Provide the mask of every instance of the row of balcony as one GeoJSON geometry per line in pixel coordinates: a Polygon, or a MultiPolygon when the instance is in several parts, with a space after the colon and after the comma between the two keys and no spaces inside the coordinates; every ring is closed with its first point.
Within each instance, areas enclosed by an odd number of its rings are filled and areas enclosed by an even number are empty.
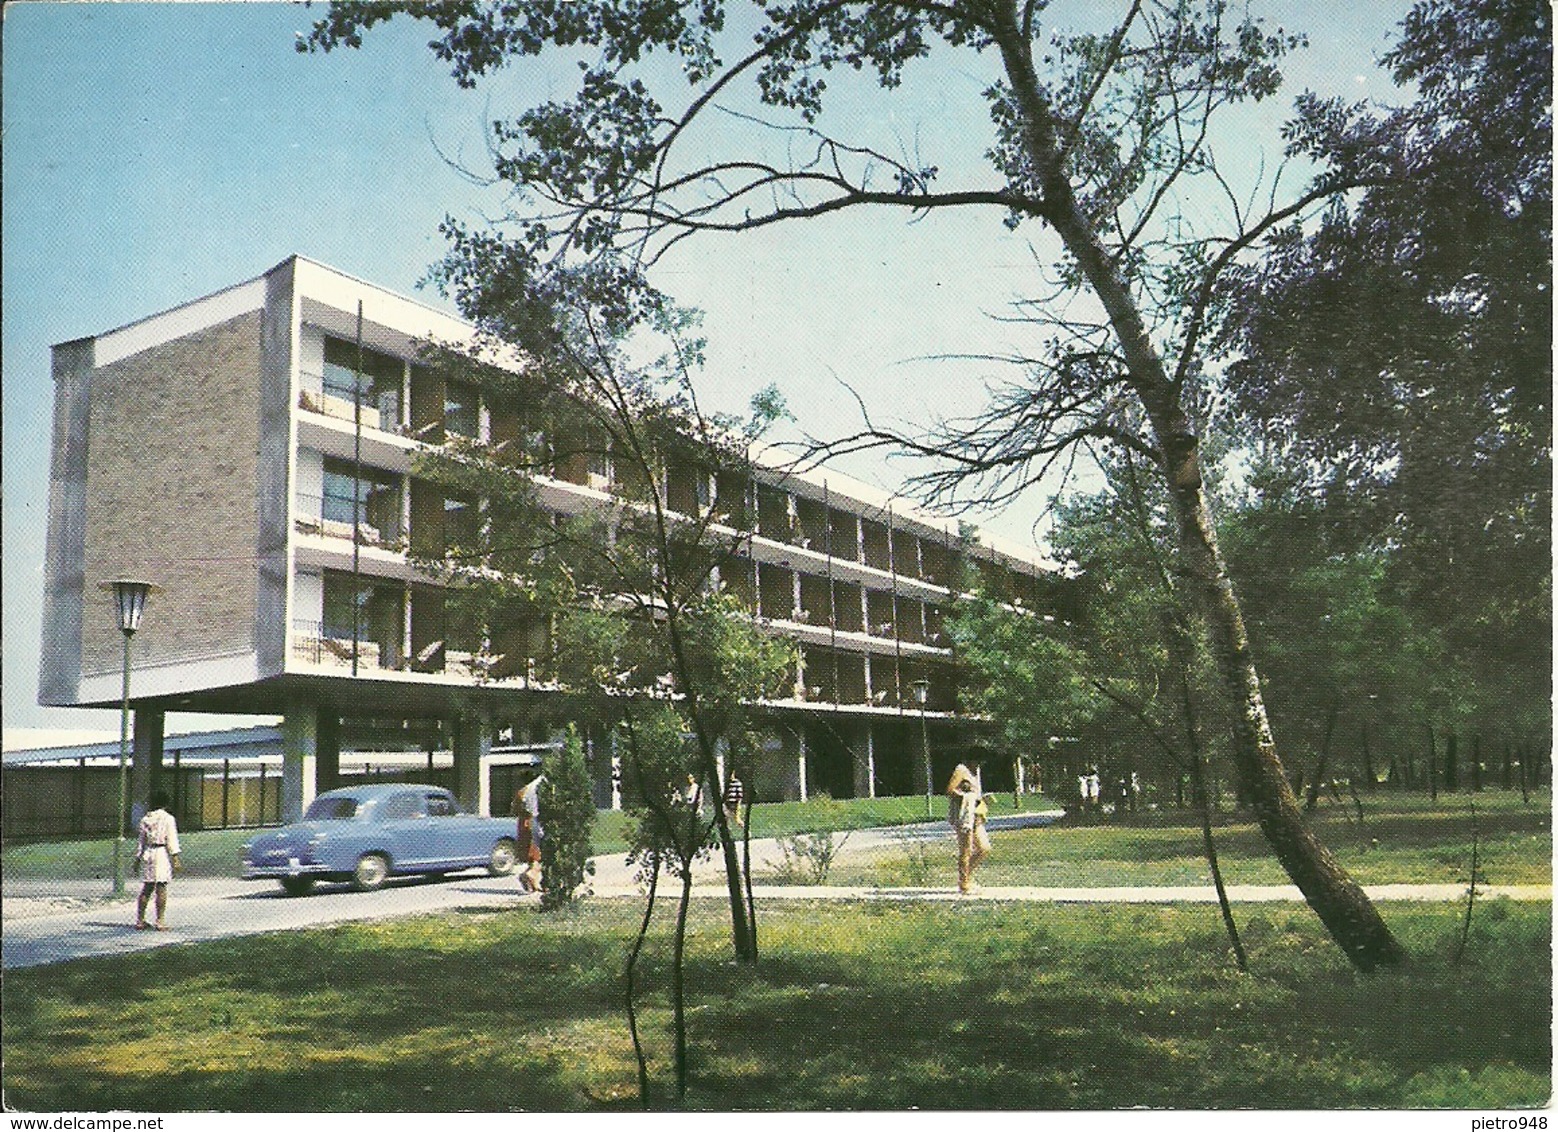
{"type": "MultiPolygon", "coordinates": [[[[355,641],[349,627],[304,620],[293,622],[291,654],[299,664],[344,674],[352,672],[354,659],[358,676],[376,676],[391,672],[446,675],[481,682],[501,682],[524,688],[557,690],[549,656],[522,656],[485,647],[458,649],[442,638],[425,643],[414,655],[404,647],[404,636],[397,630],[375,622],[360,626],[355,641]]],[[[792,700],[810,704],[889,709],[920,708],[912,689],[922,680],[930,687],[926,708],[931,711],[952,711],[957,707],[956,682],[950,665],[888,655],[870,656],[815,646],[802,648],[792,692],[792,700]]],[[[667,691],[675,688],[668,675],[660,682],[667,691]]]]}
{"type": "MultiPolygon", "coordinates": [[[[829,501],[791,491],[742,473],[688,464],[667,476],[666,506],[685,514],[712,515],[721,525],[841,561],[859,564],[881,573],[948,589],[958,582],[959,552],[950,536],[931,537],[829,501]]],[[[499,459],[566,483],[603,491],[613,490],[620,481],[606,445],[581,434],[561,446],[514,414],[485,406],[476,390],[412,365],[408,394],[398,380],[378,385],[365,377],[360,396],[353,396],[348,373],[344,388],[341,367],[325,367],[334,374],[301,374],[299,408],[354,425],[360,416],[363,428],[436,445],[453,433],[488,442],[499,459]]],[[[990,595],[1031,606],[1042,604],[1037,577],[978,555],[973,563],[990,595]]]]}

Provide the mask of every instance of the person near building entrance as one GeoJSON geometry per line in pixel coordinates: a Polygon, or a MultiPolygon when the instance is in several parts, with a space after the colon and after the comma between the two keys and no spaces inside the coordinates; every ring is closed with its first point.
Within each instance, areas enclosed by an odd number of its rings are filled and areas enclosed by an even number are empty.
{"type": "Polygon", "coordinates": [[[166,793],[160,790],[152,794],[149,808],[139,822],[137,850],[135,860],[142,879],[142,886],[137,903],[137,930],[146,930],[149,926],[146,917],[148,904],[155,896],[156,930],[165,930],[168,887],[174,872],[181,868],[181,853],[176,820],[167,809],[169,799],[166,793]]]}
{"type": "Polygon", "coordinates": [[[972,891],[974,873],[990,851],[990,841],[985,827],[988,809],[978,778],[979,760],[971,759],[956,766],[946,789],[948,800],[948,819],[956,837],[958,846],[958,892],[966,894],[972,891]]]}
{"type": "Polygon", "coordinates": [[[541,844],[543,832],[539,816],[539,793],[544,776],[538,774],[527,785],[516,792],[512,807],[517,819],[517,832],[518,854],[523,866],[519,876],[519,884],[525,892],[539,892],[541,888],[541,844]]]}

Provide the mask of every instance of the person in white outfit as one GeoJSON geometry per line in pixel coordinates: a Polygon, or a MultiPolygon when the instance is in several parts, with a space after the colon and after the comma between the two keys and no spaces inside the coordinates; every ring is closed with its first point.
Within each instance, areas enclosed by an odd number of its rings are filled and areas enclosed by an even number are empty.
{"type": "Polygon", "coordinates": [[[138,845],[135,859],[142,877],[142,888],[138,898],[136,928],[141,931],[149,927],[146,918],[147,904],[155,895],[156,930],[165,930],[168,886],[174,872],[180,868],[181,849],[175,817],[166,809],[169,801],[166,792],[158,791],[152,795],[148,812],[141,818],[138,829],[138,845]]]}

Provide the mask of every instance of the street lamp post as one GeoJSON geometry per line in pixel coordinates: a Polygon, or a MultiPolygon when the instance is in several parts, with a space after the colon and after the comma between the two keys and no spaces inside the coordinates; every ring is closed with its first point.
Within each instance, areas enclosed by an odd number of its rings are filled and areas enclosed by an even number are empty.
{"type": "Polygon", "coordinates": [[[122,672],[121,726],[119,764],[119,794],[117,824],[113,846],[113,892],[116,896],[124,894],[125,886],[122,864],[128,804],[127,773],[129,735],[130,639],[139,628],[149,594],[161,588],[142,580],[123,578],[100,584],[101,588],[112,592],[115,598],[120,628],[124,638],[122,672]]]}
{"type": "Polygon", "coordinates": [[[928,699],[929,682],[923,678],[912,683],[913,696],[919,707],[921,728],[922,752],[924,767],[926,807],[927,819],[933,816],[931,760],[928,745],[926,722],[926,707],[928,699]]]}

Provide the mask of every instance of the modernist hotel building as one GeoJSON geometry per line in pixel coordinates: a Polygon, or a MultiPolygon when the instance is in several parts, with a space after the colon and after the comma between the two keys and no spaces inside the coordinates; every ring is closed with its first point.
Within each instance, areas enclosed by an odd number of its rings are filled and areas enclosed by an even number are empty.
{"type": "MultiPolygon", "coordinates": [[[[416,475],[417,452],[456,433],[487,439],[514,425],[502,407],[419,361],[420,343],[470,340],[471,327],[450,315],[297,256],[254,279],[118,329],[53,347],[55,397],[40,703],[53,706],[119,706],[123,639],[104,581],[131,576],[159,585],[131,648],[136,797],[160,768],[167,713],[206,712],[282,716],[282,817],[292,817],[341,776],[342,750],[405,748],[450,751],[453,788],[472,809],[508,812],[505,753],[556,736],[569,701],[548,679],[545,633],[488,654],[454,645],[472,635],[446,623],[441,587],[407,558],[419,528],[456,520],[454,503],[416,475]]],[[[1040,555],[978,536],[960,544],[957,526],[830,472],[793,473],[755,453],[753,482],[677,485],[689,501],[740,491],[747,499],[744,561],[721,575],[770,631],[798,642],[800,656],[791,697],[763,706],[771,737],[749,787],[759,799],[918,793],[925,789],[926,747],[938,778],[981,725],[959,711],[957,666],[943,624],[960,552],[1013,601],[1043,608],[1052,576],[1040,555]]],[[[609,497],[610,464],[578,462],[535,477],[542,500],[560,512],[579,512],[609,497]]],[[[589,748],[601,804],[613,798],[608,747],[597,738],[589,748]]]]}

